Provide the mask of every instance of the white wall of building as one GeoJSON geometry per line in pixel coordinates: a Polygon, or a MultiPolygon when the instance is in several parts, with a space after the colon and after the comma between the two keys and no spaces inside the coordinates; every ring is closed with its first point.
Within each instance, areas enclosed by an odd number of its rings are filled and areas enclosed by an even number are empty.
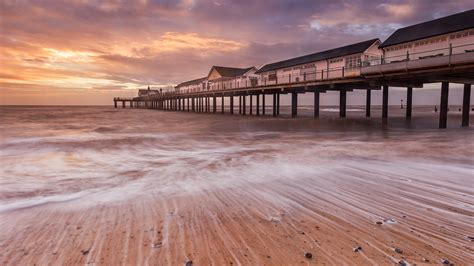
{"type": "Polygon", "coordinates": [[[421,59],[427,56],[445,56],[449,55],[450,45],[452,45],[452,53],[455,54],[464,53],[465,51],[474,49],[474,29],[467,30],[448,34],[440,35],[415,41],[400,44],[386,47],[383,48],[385,54],[384,59],[385,63],[401,61],[408,59],[411,60],[421,59]]]}
{"type": "Polygon", "coordinates": [[[362,53],[349,55],[346,56],[313,62],[306,64],[289,67],[263,73],[259,74],[259,85],[265,85],[301,82],[310,80],[333,79],[345,77],[353,77],[361,75],[359,66],[365,61],[378,59],[380,61],[382,51],[378,48],[379,42],[375,42],[372,46],[362,53]]]}

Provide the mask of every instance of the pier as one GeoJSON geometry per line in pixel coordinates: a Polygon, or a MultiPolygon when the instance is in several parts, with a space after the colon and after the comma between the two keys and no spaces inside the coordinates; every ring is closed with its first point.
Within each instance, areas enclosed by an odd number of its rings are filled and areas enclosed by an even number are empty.
{"type": "Polygon", "coordinates": [[[239,115],[266,115],[266,96],[271,96],[272,102],[271,116],[276,117],[280,116],[280,95],[291,94],[291,117],[298,117],[298,96],[310,93],[314,93],[314,118],[320,117],[320,94],[336,90],[339,94],[339,117],[344,118],[347,114],[347,100],[353,90],[366,90],[366,118],[371,116],[372,90],[382,90],[382,123],[387,125],[389,117],[388,107],[389,99],[389,91],[391,87],[406,87],[406,120],[412,119],[413,93],[425,84],[440,83],[439,128],[447,128],[449,92],[451,83],[463,84],[462,127],[469,127],[471,86],[474,82],[474,9],[464,12],[403,28],[397,30],[383,42],[378,39],[373,39],[307,55],[267,64],[258,69],[254,67],[241,68],[213,66],[207,76],[178,84],[172,91],[158,91],[133,98],[114,98],[114,108],[123,107],[137,108],[204,113],[219,113],[224,114],[226,109],[225,102],[228,102],[229,113],[233,116],[235,107],[239,115]]]}
{"type": "Polygon", "coordinates": [[[271,116],[276,117],[280,116],[280,94],[291,94],[291,117],[298,117],[298,97],[303,94],[314,93],[314,117],[319,118],[320,94],[330,91],[338,91],[340,96],[339,107],[339,116],[342,118],[346,117],[347,98],[353,90],[366,90],[366,117],[371,117],[371,91],[376,90],[382,90],[382,123],[387,123],[389,117],[388,110],[388,94],[390,87],[405,87],[407,91],[406,118],[411,119],[412,112],[413,91],[428,83],[441,83],[440,91],[439,118],[439,128],[446,128],[447,122],[449,91],[449,83],[462,83],[464,87],[462,113],[462,126],[466,128],[469,124],[471,85],[474,81],[474,53],[465,53],[460,63],[454,56],[447,56],[436,65],[428,59],[423,63],[418,61],[416,66],[410,67],[407,60],[404,64],[409,67],[398,69],[399,63],[390,63],[360,68],[361,77],[343,77],[331,79],[315,80],[309,80],[300,82],[282,83],[234,88],[229,88],[210,91],[182,92],[169,92],[155,95],[130,98],[114,98],[114,107],[124,107],[202,113],[219,113],[224,114],[227,108],[229,114],[233,115],[236,108],[239,115],[265,115],[267,104],[264,96],[271,96],[272,100],[271,107],[271,116]],[[228,107],[225,106],[225,98],[228,98],[228,107]],[[380,70],[386,66],[387,70],[380,70]]]}

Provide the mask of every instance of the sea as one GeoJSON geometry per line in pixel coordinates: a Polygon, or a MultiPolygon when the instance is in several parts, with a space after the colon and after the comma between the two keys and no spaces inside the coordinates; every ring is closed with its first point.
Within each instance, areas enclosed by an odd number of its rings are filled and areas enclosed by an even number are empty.
{"type": "Polygon", "coordinates": [[[348,106],[346,118],[339,118],[337,106],[321,107],[320,119],[312,118],[312,106],[301,106],[298,118],[291,118],[289,106],[282,106],[281,117],[273,118],[267,109],[267,116],[248,116],[224,114],[176,112],[144,109],[114,108],[110,106],[0,106],[0,213],[55,203],[79,201],[81,206],[93,206],[97,204],[112,204],[150,194],[168,196],[186,194],[218,188],[238,187],[241,183],[261,185],[276,180],[286,180],[323,175],[331,178],[340,175],[341,167],[356,175],[367,173],[383,175],[389,170],[395,177],[408,178],[416,176],[437,177],[447,184],[456,184],[465,188],[472,199],[474,188],[474,136],[472,127],[461,128],[459,107],[450,107],[448,129],[438,129],[438,115],[430,106],[415,106],[411,120],[407,120],[399,106],[390,106],[388,123],[382,124],[380,107],[373,106],[371,118],[366,118],[364,106],[348,106]]]}

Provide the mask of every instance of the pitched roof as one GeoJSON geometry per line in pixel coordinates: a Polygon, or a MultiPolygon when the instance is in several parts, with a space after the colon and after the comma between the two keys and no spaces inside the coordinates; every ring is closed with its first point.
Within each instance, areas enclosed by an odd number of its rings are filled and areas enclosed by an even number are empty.
{"type": "Polygon", "coordinates": [[[345,46],[328,50],[307,55],[286,60],[273,63],[267,64],[260,68],[256,73],[260,73],[274,70],[288,67],[298,65],[314,62],[352,54],[361,53],[367,49],[377,41],[380,41],[377,39],[372,39],[366,41],[345,46]]]}
{"type": "Polygon", "coordinates": [[[381,48],[402,43],[431,37],[471,28],[474,28],[474,9],[440,18],[433,20],[410,26],[396,30],[391,36],[380,45],[381,48]]]}
{"type": "Polygon", "coordinates": [[[201,78],[192,80],[180,83],[181,84],[176,85],[176,88],[180,87],[185,86],[196,84],[202,83],[207,77],[203,77],[201,78]]]}
{"type": "Polygon", "coordinates": [[[211,72],[213,68],[214,69],[223,77],[235,77],[244,75],[246,73],[254,67],[242,68],[225,67],[219,66],[214,66],[211,68],[211,72]]]}

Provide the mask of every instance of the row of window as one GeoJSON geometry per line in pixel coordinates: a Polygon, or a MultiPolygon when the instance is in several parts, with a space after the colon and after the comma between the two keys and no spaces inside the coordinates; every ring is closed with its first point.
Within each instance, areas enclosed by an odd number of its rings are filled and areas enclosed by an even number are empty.
{"type": "Polygon", "coordinates": [[[356,55],[358,56],[354,56],[346,57],[345,66],[345,68],[354,68],[361,65],[361,60],[360,56],[356,55]]]}
{"type": "Polygon", "coordinates": [[[387,51],[395,51],[403,49],[411,48],[412,46],[416,47],[431,44],[447,41],[448,36],[450,40],[462,38],[470,36],[474,36],[474,30],[470,30],[468,31],[460,32],[448,35],[443,36],[439,36],[425,39],[413,42],[413,43],[402,44],[387,48],[387,51]]]}
{"type": "Polygon", "coordinates": [[[329,63],[336,63],[344,61],[343,60],[343,58],[338,58],[334,59],[331,59],[330,58],[329,63]]]}

